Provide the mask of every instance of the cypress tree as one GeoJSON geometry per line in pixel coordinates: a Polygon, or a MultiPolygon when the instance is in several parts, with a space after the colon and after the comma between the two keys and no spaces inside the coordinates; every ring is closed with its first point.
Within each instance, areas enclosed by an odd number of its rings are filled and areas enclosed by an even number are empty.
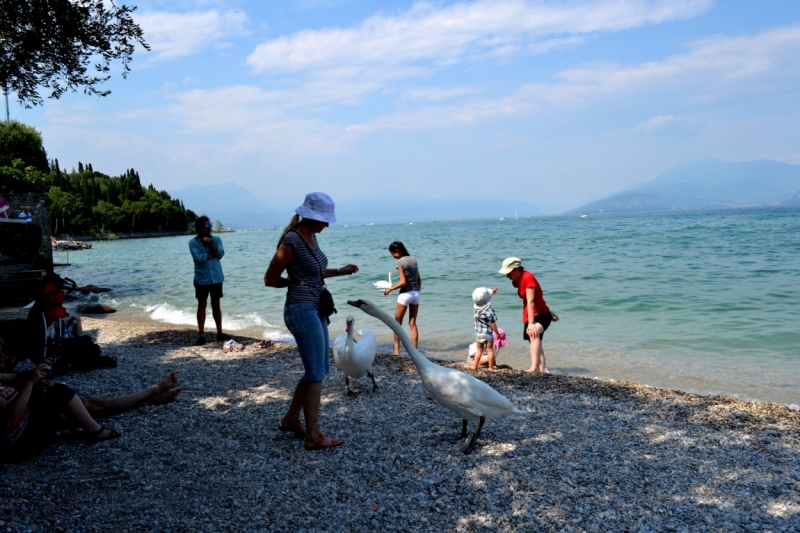
{"type": "Polygon", "coordinates": [[[82,163],[82,162],[79,161],[78,164],[78,172],[83,173],[84,171],[84,167],[82,163]]]}

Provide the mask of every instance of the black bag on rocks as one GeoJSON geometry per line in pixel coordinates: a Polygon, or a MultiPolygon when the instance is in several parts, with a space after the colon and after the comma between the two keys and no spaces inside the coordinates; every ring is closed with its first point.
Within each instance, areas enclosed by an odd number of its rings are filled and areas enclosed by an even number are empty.
{"type": "Polygon", "coordinates": [[[53,369],[54,374],[62,374],[71,371],[87,372],[93,370],[105,368],[116,368],[117,364],[116,358],[101,355],[101,349],[87,334],[60,340],[60,349],[51,355],[55,358],[53,369]]]}

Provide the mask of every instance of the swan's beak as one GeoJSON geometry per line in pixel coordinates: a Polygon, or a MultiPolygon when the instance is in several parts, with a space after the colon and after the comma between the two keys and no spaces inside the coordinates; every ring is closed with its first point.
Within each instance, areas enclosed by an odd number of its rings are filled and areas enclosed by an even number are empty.
{"type": "Polygon", "coordinates": [[[360,300],[348,300],[347,303],[352,306],[359,308],[361,308],[361,306],[365,304],[364,303],[363,301],[359,299],[360,300]]]}
{"type": "Polygon", "coordinates": [[[352,330],[354,322],[354,317],[350,316],[348,316],[346,320],[346,332],[348,332],[348,333],[352,330]]]}

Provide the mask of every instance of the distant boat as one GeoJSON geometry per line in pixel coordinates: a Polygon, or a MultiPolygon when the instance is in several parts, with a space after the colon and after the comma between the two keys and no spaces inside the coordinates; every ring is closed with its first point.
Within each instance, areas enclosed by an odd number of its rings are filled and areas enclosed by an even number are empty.
{"type": "Polygon", "coordinates": [[[346,223],[343,227],[347,228],[348,227],[350,226],[347,224],[346,223]]]}
{"type": "Polygon", "coordinates": [[[584,213],[579,216],[582,218],[586,218],[590,216],[586,213],[584,213]]]}
{"type": "Polygon", "coordinates": [[[413,222],[409,222],[408,225],[413,225],[414,223],[413,222]]]}
{"type": "Polygon", "coordinates": [[[505,216],[499,218],[500,221],[504,221],[507,219],[504,217],[505,216]]]}
{"type": "Polygon", "coordinates": [[[517,212],[515,209],[515,220],[518,220],[517,212]]]}
{"type": "Polygon", "coordinates": [[[374,224],[374,222],[372,223],[365,224],[368,226],[373,226],[374,224]]]}

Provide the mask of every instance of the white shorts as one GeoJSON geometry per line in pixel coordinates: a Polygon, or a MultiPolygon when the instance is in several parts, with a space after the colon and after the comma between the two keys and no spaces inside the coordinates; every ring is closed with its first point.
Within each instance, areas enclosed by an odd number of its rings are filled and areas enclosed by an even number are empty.
{"type": "Polygon", "coordinates": [[[410,291],[405,293],[400,293],[398,296],[397,303],[404,306],[415,305],[420,305],[420,291],[410,291]]]}

